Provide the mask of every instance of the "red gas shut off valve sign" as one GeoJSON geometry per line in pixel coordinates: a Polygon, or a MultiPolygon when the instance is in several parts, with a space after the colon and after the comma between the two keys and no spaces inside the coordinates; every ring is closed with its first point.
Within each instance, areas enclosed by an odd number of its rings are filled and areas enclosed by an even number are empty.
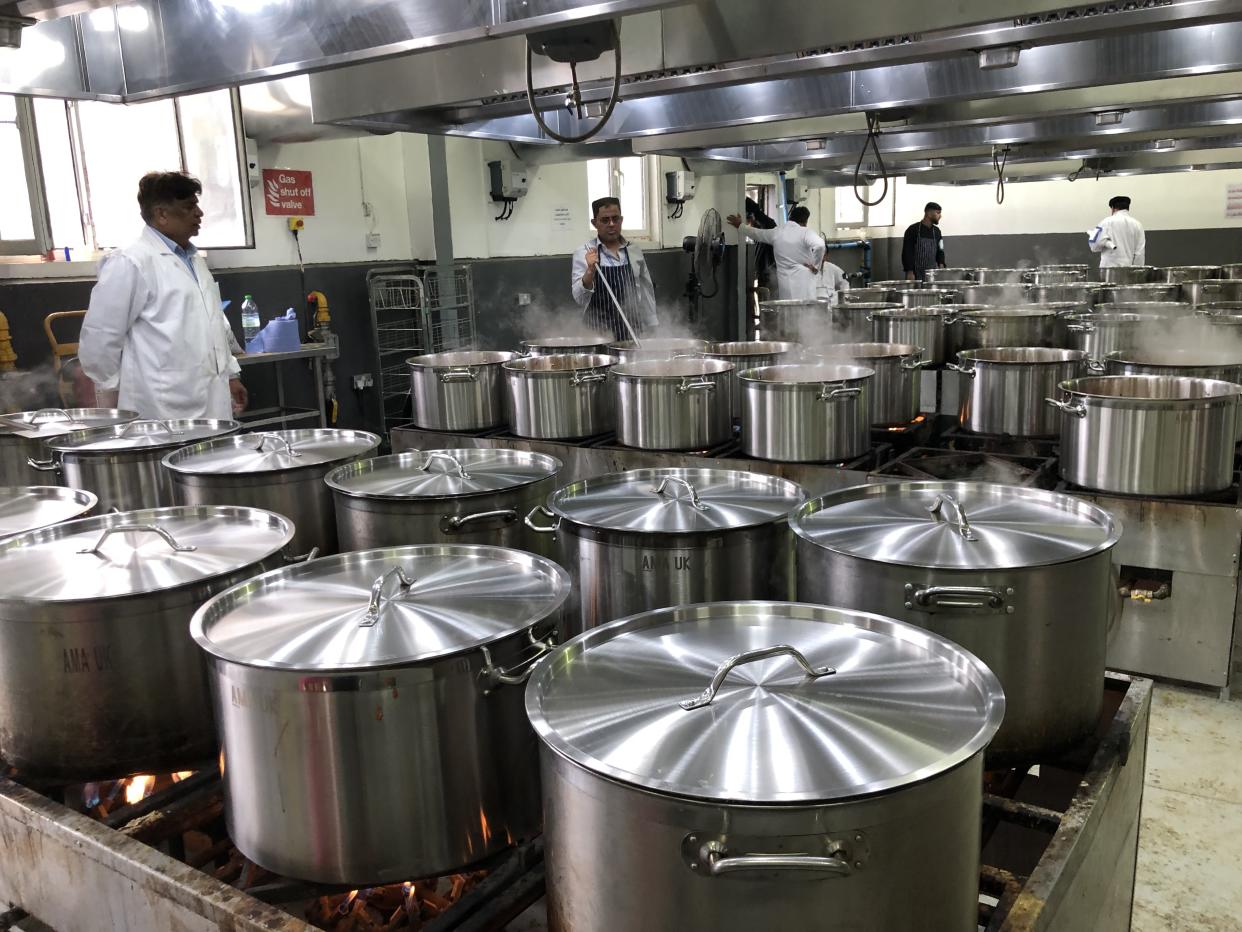
{"type": "Polygon", "coordinates": [[[313,216],[315,212],[312,176],[311,171],[283,169],[263,169],[262,173],[265,208],[268,215],[313,216]]]}

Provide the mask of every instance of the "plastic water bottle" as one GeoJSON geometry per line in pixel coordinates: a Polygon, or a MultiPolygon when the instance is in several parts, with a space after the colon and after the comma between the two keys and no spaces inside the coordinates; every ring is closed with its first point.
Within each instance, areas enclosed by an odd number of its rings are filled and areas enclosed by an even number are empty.
{"type": "Polygon", "coordinates": [[[246,342],[257,336],[262,328],[262,324],[257,304],[251,295],[245,294],[241,307],[241,316],[244,335],[246,342]]]}

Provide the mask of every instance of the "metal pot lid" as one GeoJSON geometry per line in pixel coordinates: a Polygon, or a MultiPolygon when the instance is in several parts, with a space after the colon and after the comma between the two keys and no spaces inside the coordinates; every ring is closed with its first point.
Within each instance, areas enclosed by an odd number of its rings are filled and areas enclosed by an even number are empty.
{"type": "Polygon", "coordinates": [[[0,435],[7,434],[28,438],[44,438],[58,436],[66,433],[128,422],[138,418],[138,412],[119,409],[97,408],[72,408],[68,409],[43,409],[35,411],[14,412],[0,416],[0,435]]]}
{"type": "Polygon", "coordinates": [[[701,355],[729,360],[735,357],[778,355],[797,352],[802,348],[800,343],[784,341],[756,341],[738,341],[708,342],[701,351],[701,355]]]}
{"type": "Polygon", "coordinates": [[[1114,362],[1124,365],[1167,367],[1213,368],[1242,367],[1242,353],[1218,349],[1190,349],[1166,348],[1143,350],[1119,350],[1107,353],[1104,358],[1106,362],[1114,362]]]}
{"type": "Polygon", "coordinates": [[[665,360],[644,360],[617,364],[611,367],[611,372],[618,376],[642,378],[660,378],[683,379],[703,377],[720,374],[734,369],[733,363],[721,359],[692,357],[683,357],[665,360]]]}
{"type": "Polygon", "coordinates": [[[64,452],[114,452],[130,450],[154,450],[180,447],[191,443],[234,433],[242,426],[236,421],[203,419],[155,420],[139,419],[124,424],[73,432],[57,438],[48,443],[49,448],[64,452]]]}
{"type": "Polygon", "coordinates": [[[571,593],[569,574],[548,559],[520,551],[496,547],[453,545],[424,545],[372,550],[329,557],[271,571],[214,597],[195,612],[190,634],[205,651],[223,660],[261,667],[305,671],[350,671],[422,662],[461,653],[523,631],[556,614],[571,593]]]}
{"type": "Polygon", "coordinates": [[[53,486],[24,486],[20,487],[0,487],[0,539],[13,535],[75,519],[91,511],[97,503],[97,497],[89,491],[53,486]]]}
{"type": "Polygon", "coordinates": [[[549,496],[547,508],[554,514],[575,524],[617,531],[655,534],[699,533],[759,526],[781,519],[807,498],[798,484],[765,474],[719,469],[657,468],[632,470],[590,478],[558,489],[549,496]]]}
{"type": "Polygon", "coordinates": [[[178,473],[189,474],[232,475],[268,473],[344,461],[368,454],[382,443],[377,435],[362,431],[335,429],[302,429],[264,432],[222,438],[181,448],[165,456],[164,465],[178,473]]]}
{"type": "Polygon", "coordinates": [[[293,537],[293,524],[285,517],[258,509],[229,506],[187,506],[116,513],[66,522],[16,536],[0,543],[0,576],[7,580],[0,594],[0,601],[63,602],[118,598],[173,589],[231,573],[272,556],[286,546],[293,537]]]}
{"type": "Polygon", "coordinates": [[[576,637],[535,670],[526,692],[527,714],[540,738],[555,752],[592,772],[643,788],[699,800],[751,804],[782,804],[836,801],[888,791],[929,779],[980,752],[1000,726],[1006,702],[999,681],[979,659],[944,638],[896,620],[850,610],[794,603],[732,602],[663,609],[622,619],[576,637]]]}
{"type": "Polygon", "coordinates": [[[498,365],[520,357],[517,353],[506,351],[454,351],[420,355],[406,359],[406,363],[409,367],[440,369],[467,368],[490,365],[498,365]]]}
{"type": "Polygon", "coordinates": [[[541,453],[495,448],[465,448],[427,451],[414,451],[363,460],[339,467],[327,475],[325,481],[335,491],[356,498],[397,500],[454,498],[516,489],[555,476],[563,466],[560,459],[541,453]]]}
{"type": "Polygon", "coordinates": [[[1105,510],[1073,496],[1027,488],[976,482],[911,482],[870,484],[846,489],[806,503],[791,515],[790,525],[800,538],[831,551],[853,557],[911,567],[978,571],[1050,565],[1081,558],[1112,547],[1120,537],[1120,524],[1105,510]]]}
{"type": "Polygon", "coordinates": [[[542,348],[563,348],[579,346],[604,346],[614,339],[612,335],[592,333],[583,333],[579,335],[543,337],[523,340],[522,344],[527,347],[542,348]]]}
{"type": "Polygon", "coordinates": [[[668,338],[645,338],[638,342],[632,340],[616,341],[610,343],[607,348],[612,352],[665,352],[686,351],[691,352],[699,350],[705,345],[705,340],[694,338],[670,337],[668,338]]]}

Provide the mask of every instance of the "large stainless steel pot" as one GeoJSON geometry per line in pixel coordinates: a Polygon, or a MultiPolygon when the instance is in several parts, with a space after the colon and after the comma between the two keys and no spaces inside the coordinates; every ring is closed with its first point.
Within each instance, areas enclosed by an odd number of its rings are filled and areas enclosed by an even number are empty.
{"type": "Polygon", "coordinates": [[[1025,300],[1030,303],[1041,304],[1067,304],[1076,306],[1084,312],[1090,311],[1094,304],[1094,294],[1100,285],[1084,282],[1050,285],[1032,285],[1026,292],[1025,300]]]}
{"type": "Polygon", "coordinates": [[[296,529],[291,549],[300,556],[317,547],[320,554],[336,553],[338,545],[332,492],[324,482],[325,475],[338,466],[369,456],[382,442],[377,435],[361,431],[333,429],[306,429],[268,432],[228,437],[182,448],[166,455],[162,463],[172,472],[178,498],[183,504],[214,505],[234,504],[267,509],[291,518],[296,529]]]}
{"type": "Polygon", "coordinates": [[[1131,266],[1127,267],[1118,267],[1098,268],[1100,282],[1116,285],[1126,285],[1145,284],[1154,280],[1157,271],[1154,267],[1146,266],[1131,266]]]}
{"type": "Polygon", "coordinates": [[[1175,266],[1171,267],[1158,268],[1153,278],[1155,281],[1173,284],[1181,284],[1185,282],[1193,282],[1208,279],[1220,279],[1223,273],[1221,266],[1175,266]]]}
{"type": "Polygon", "coordinates": [[[920,345],[874,342],[864,342],[836,345],[822,349],[816,357],[807,357],[808,362],[844,362],[873,370],[875,374],[870,383],[870,424],[883,426],[909,423],[920,414],[921,388],[920,368],[931,363],[924,360],[923,349],[920,345]]]}
{"type": "MultiPolygon", "coordinates": [[[[1104,359],[1104,374],[1109,375],[1147,375],[1210,379],[1242,385],[1242,353],[1237,351],[1204,349],[1135,349],[1110,352],[1104,359]]],[[[1238,419],[1238,440],[1242,443],[1242,410],[1238,419]]]]}
{"type": "Polygon", "coordinates": [[[963,304],[993,306],[1009,306],[1030,303],[1031,286],[1024,283],[989,283],[974,285],[961,289],[959,301],[963,304]]]}
{"type": "Polygon", "coordinates": [[[1084,351],[1035,347],[964,350],[958,356],[958,364],[948,366],[959,371],[959,422],[962,428],[971,432],[1020,437],[1056,436],[1060,430],[1060,417],[1045,404],[1044,399],[1054,393],[1062,381],[1087,375],[1088,357],[1084,351]]]}
{"type": "Polygon", "coordinates": [[[576,633],[643,610],[725,599],[787,599],[792,595],[793,545],[785,516],[806,498],[801,487],[789,481],[759,473],[713,469],[638,469],[591,478],[555,491],[544,506],[527,515],[526,522],[535,531],[556,535],[560,564],[570,570],[580,604],[569,622],[576,633]]]}
{"type": "Polygon", "coordinates": [[[1221,277],[1228,279],[1242,279],[1242,263],[1230,263],[1221,266],[1221,277]]]}
{"type": "Polygon", "coordinates": [[[820,363],[816,364],[783,365],[750,370],[742,374],[744,407],[742,445],[745,454],[761,459],[790,462],[838,462],[861,456],[870,448],[871,402],[875,370],[860,366],[820,363]]]}
{"type": "MultiPolygon", "coordinates": [[[[1196,320],[1213,326],[1230,327],[1242,326],[1242,302],[1216,302],[1196,307],[1196,320]]],[[[1231,340],[1238,339],[1238,335],[1241,331],[1227,331],[1231,340]]]]}
{"type": "Polygon", "coordinates": [[[1167,318],[1188,317],[1194,315],[1197,310],[1195,306],[1187,302],[1175,301],[1171,302],[1161,301],[1138,301],[1136,302],[1112,302],[1097,305],[1097,311],[1116,313],[1138,313],[1150,315],[1156,315],[1167,318]]]}
{"type": "Polygon", "coordinates": [[[1051,263],[1040,264],[1037,268],[1040,271],[1065,271],[1078,273],[1084,278],[1089,274],[1090,266],[1084,263],[1063,263],[1059,264],[1051,263]]]}
{"type": "Polygon", "coordinates": [[[934,285],[943,281],[974,281],[977,269],[971,268],[937,268],[925,270],[925,281],[934,285]]]}
{"type": "Polygon", "coordinates": [[[324,480],[333,493],[339,544],[342,552],[418,544],[487,544],[541,552],[544,539],[525,528],[521,519],[554,489],[562,461],[546,454],[499,448],[465,448],[410,452],[357,461],[334,469],[324,480]]]}
{"type": "Polygon", "coordinates": [[[1040,287],[1047,286],[1062,286],[1080,284],[1086,282],[1086,270],[1051,270],[1042,268],[1024,272],[1022,280],[1034,286],[1040,287]]]}
{"type": "Polygon", "coordinates": [[[1106,511],[1071,496],[1009,485],[939,481],[868,484],[840,491],[804,504],[790,520],[797,537],[799,599],[886,614],[942,635],[974,654],[994,672],[1006,692],[1005,719],[987,751],[988,761],[1001,764],[1048,760],[1095,733],[1102,702],[1107,626],[1118,600],[1110,556],[1122,530],[1106,511]]]}
{"type": "Polygon", "coordinates": [[[934,306],[951,303],[960,299],[963,292],[940,287],[925,287],[923,288],[908,288],[895,292],[895,298],[904,307],[910,308],[934,306]]]}
{"type": "Polygon", "coordinates": [[[977,283],[985,285],[1022,284],[1028,281],[1027,275],[1033,270],[1025,269],[978,268],[975,273],[974,278],[977,283]]]}
{"type": "Polygon", "coordinates": [[[1062,319],[1066,336],[1065,344],[1067,348],[1086,352],[1089,359],[1099,362],[1111,351],[1136,349],[1148,334],[1158,330],[1166,319],[1156,314],[1102,312],[1070,315],[1062,319]]]}
{"type": "Polygon", "coordinates": [[[945,322],[946,358],[950,361],[956,359],[959,352],[970,349],[1016,347],[1051,347],[1056,345],[1060,311],[1052,305],[1026,305],[1002,308],[998,307],[956,313],[945,322]]]}
{"type": "MultiPolygon", "coordinates": [[[[858,288],[852,288],[848,291],[839,292],[839,301],[843,304],[872,303],[897,304],[896,297],[896,292],[903,289],[896,289],[871,285],[858,288]]],[[[905,283],[907,288],[916,284],[912,282],[905,283]]]]}
{"type": "Polygon", "coordinates": [[[516,353],[496,351],[461,351],[429,354],[412,357],[406,360],[410,375],[413,423],[419,428],[446,431],[473,431],[493,428],[503,425],[503,364],[518,357],[516,353]]]}
{"type": "Polygon", "coordinates": [[[504,364],[506,418],[514,435],[535,439],[583,438],[611,432],[615,425],[615,394],[608,382],[608,369],[616,360],[610,355],[546,355],[512,360],[504,364]]]}
{"type": "Polygon", "coordinates": [[[1187,496],[1217,492],[1232,485],[1240,386],[1222,381],[1164,376],[1103,376],[1070,380],[1059,385],[1058,396],[1047,401],[1061,412],[1060,476],[1068,482],[1088,489],[1125,494],[1157,496],[1187,496]]]}
{"type": "Polygon", "coordinates": [[[670,360],[623,363],[612,367],[611,376],[616,394],[617,436],[620,444],[641,449],[670,450],[693,450],[706,449],[728,441],[732,435],[731,390],[734,367],[729,363],[713,359],[683,358],[670,360]]]}
{"type": "Polygon", "coordinates": [[[786,603],[745,602],[688,606],[626,618],[572,640],[537,669],[527,688],[526,709],[542,743],[549,928],[554,932],[767,932],[817,929],[974,931],[977,924],[982,752],[1004,715],[1005,700],[995,676],[977,659],[947,640],[890,619],[834,608],[786,603]]]}
{"type": "Polygon", "coordinates": [[[292,525],[283,517],[255,509],[195,507],[116,513],[58,524],[0,541],[0,678],[0,758],[20,775],[69,782],[116,778],[140,772],[169,772],[192,768],[215,757],[216,746],[206,672],[187,630],[191,615],[208,597],[281,563],[281,551],[292,538],[292,525]]]}
{"type": "Polygon", "coordinates": [[[196,613],[189,631],[207,656],[220,737],[228,835],[246,857],[280,875],[321,883],[361,885],[436,875],[464,868],[538,832],[540,821],[537,740],[523,719],[522,683],[555,642],[571,583],[566,573],[548,560],[513,549],[441,545],[382,549],[330,557],[268,573],[213,598],[196,613]]]}
{"type": "Polygon", "coordinates": [[[818,342],[833,341],[832,304],[826,300],[772,300],[759,302],[759,336],[762,341],[791,342],[805,343],[809,337],[818,342]]]}
{"type": "Polygon", "coordinates": [[[0,539],[86,516],[94,509],[98,499],[92,492],[55,486],[24,486],[20,487],[0,487],[0,539]]]}
{"type": "Polygon", "coordinates": [[[579,334],[571,336],[560,336],[544,337],[522,341],[521,346],[525,353],[534,356],[559,355],[608,355],[608,347],[614,338],[605,335],[579,334]]]}
{"type": "Polygon", "coordinates": [[[622,363],[670,359],[680,356],[693,355],[702,349],[706,341],[693,338],[644,338],[638,343],[629,340],[610,343],[606,349],[622,363]]]}
{"type": "Polygon", "coordinates": [[[47,480],[42,472],[29,465],[30,460],[42,461],[48,459],[44,441],[75,431],[124,423],[137,419],[138,415],[135,411],[99,408],[77,408],[73,409],[44,409],[35,411],[13,412],[0,416],[0,486],[37,485],[47,480]]]}
{"type": "Polygon", "coordinates": [[[120,425],[77,431],[46,441],[51,458],[42,462],[31,460],[31,466],[39,471],[55,473],[63,486],[91,491],[98,497],[100,512],[113,509],[121,511],[166,507],[178,504],[171,474],[163,467],[162,460],[168,452],[191,444],[236,433],[242,426],[234,420],[183,419],[179,420],[136,420],[120,425]]]}
{"type": "Polygon", "coordinates": [[[942,308],[903,308],[874,311],[869,315],[872,322],[872,338],[875,342],[908,344],[923,347],[923,365],[942,365],[945,360],[945,322],[949,315],[959,311],[958,306],[942,308]]]}
{"type": "Polygon", "coordinates": [[[741,371],[792,361],[803,349],[799,343],[784,341],[731,341],[707,343],[700,356],[730,363],[734,368],[730,391],[730,407],[731,415],[735,421],[740,421],[743,415],[741,388],[739,378],[741,371]]]}
{"type": "Polygon", "coordinates": [[[1199,306],[1217,303],[1242,301],[1242,280],[1226,279],[1202,279],[1204,280],[1182,282],[1180,286],[1180,301],[1199,306]]]}
{"type": "Polygon", "coordinates": [[[1179,302],[1181,297],[1180,286],[1176,284],[1135,284],[1131,285],[1109,285],[1101,287],[1096,293],[1096,304],[1168,302],[1179,302]]]}

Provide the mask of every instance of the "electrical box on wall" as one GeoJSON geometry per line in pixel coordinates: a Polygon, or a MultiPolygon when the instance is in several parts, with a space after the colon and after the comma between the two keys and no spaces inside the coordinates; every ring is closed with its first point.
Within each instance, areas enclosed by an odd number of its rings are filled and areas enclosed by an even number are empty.
{"type": "Polygon", "coordinates": [[[680,204],[693,198],[696,190],[696,177],[693,171],[686,170],[665,172],[666,188],[666,202],[672,204],[680,204]]]}
{"type": "Polygon", "coordinates": [[[490,176],[490,193],[493,201],[512,201],[527,194],[529,185],[527,167],[515,160],[496,160],[488,163],[490,176]]]}
{"type": "Polygon", "coordinates": [[[805,180],[798,178],[785,178],[785,199],[788,204],[792,206],[800,203],[808,199],[809,195],[809,186],[805,180]]]}
{"type": "Polygon", "coordinates": [[[251,188],[260,186],[262,179],[262,172],[259,161],[258,141],[250,137],[244,137],[248,181],[251,188]]]}

